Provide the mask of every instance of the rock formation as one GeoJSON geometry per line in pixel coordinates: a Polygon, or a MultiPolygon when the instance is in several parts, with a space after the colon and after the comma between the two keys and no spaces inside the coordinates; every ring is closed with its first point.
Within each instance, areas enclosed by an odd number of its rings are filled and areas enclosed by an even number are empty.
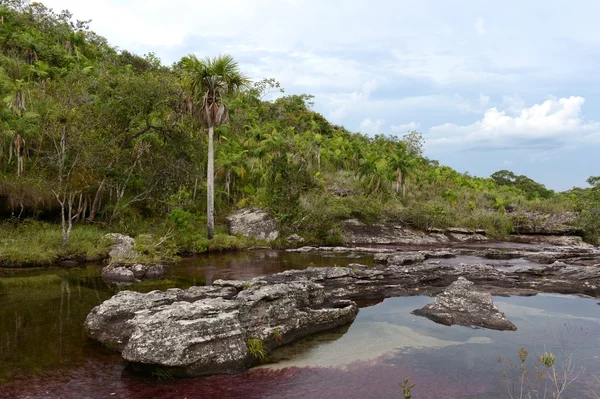
{"type": "Polygon", "coordinates": [[[267,241],[273,241],[279,237],[278,225],[275,219],[267,213],[259,208],[248,208],[246,209],[242,209],[227,217],[230,235],[241,235],[267,241]]]}
{"type": "Polygon", "coordinates": [[[505,330],[516,331],[516,326],[506,318],[503,312],[496,308],[489,293],[481,292],[476,291],[474,284],[463,277],[460,277],[441,293],[436,296],[434,302],[414,311],[413,314],[426,317],[435,322],[449,326],[457,324],[459,325],[481,327],[498,330],[505,330]]]}
{"type": "Polygon", "coordinates": [[[167,266],[161,264],[151,263],[151,264],[139,262],[140,258],[140,253],[135,250],[135,239],[128,236],[116,233],[105,234],[105,238],[112,241],[112,245],[109,254],[109,264],[102,269],[101,274],[104,281],[108,283],[119,284],[131,284],[135,282],[150,279],[159,279],[165,277],[167,270],[167,266]]]}
{"type": "Polygon", "coordinates": [[[307,335],[337,327],[352,321],[358,312],[356,303],[345,300],[330,300],[323,286],[310,281],[300,281],[282,284],[269,284],[259,281],[241,285],[237,282],[217,281],[213,287],[193,287],[187,290],[171,289],[164,292],[155,291],[145,294],[128,291],[123,291],[93,309],[86,319],[85,326],[89,336],[110,348],[121,352],[124,359],[137,364],[169,367],[175,375],[186,376],[237,372],[255,363],[272,349],[307,335]]]}

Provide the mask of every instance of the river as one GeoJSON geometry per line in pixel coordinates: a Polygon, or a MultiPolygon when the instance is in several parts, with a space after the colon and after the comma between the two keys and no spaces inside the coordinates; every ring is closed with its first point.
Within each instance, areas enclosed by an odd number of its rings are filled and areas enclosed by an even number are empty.
{"type": "MultiPolygon", "coordinates": [[[[449,327],[440,325],[409,313],[433,300],[425,296],[390,298],[377,303],[363,303],[357,318],[352,324],[336,330],[306,338],[272,352],[268,363],[239,374],[174,380],[164,376],[147,377],[133,373],[119,355],[108,351],[85,337],[82,324],[89,311],[120,289],[134,289],[140,291],[209,284],[216,279],[242,279],[312,266],[343,266],[353,263],[373,264],[372,256],[357,254],[295,254],[271,250],[261,250],[231,254],[211,255],[188,258],[171,267],[165,280],[140,283],[127,288],[118,288],[105,284],[100,277],[100,265],[89,265],[85,268],[0,271],[0,398],[225,398],[402,398],[402,390],[397,383],[409,377],[414,399],[508,398],[507,383],[518,381],[519,350],[524,346],[528,352],[529,378],[536,384],[535,357],[549,350],[557,355],[557,364],[571,352],[575,372],[584,370],[563,398],[594,398],[592,390],[600,394],[600,383],[594,379],[594,374],[600,377],[600,307],[596,299],[546,294],[529,297],[494,297],[495,303],[519,329],[515,332],[503,332],[457,326],[449,327]],[[517,369],[511,368],[508,360],[517,363],[517,369]]],[[[502,267],[518,267],[524,262],[523,260],[503,261],[502,267]]]]}

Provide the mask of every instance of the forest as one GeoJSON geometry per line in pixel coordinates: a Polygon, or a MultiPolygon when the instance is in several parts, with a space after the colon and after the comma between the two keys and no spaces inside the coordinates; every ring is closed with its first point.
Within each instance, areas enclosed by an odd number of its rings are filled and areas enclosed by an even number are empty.
{"type": "MultiPolygon", "coordinates": [[[[366,223],[392,221],[423,229],[457,226],[484,229],[493,237],[506,237],[514,227],[510,210],[551,213],[572,212],[577,215],[577,228],[588,242],[598,243],[600,232],[600,177],[590,176],[587,187],[556,193],[527,177],[503,169],[488,177],[475,177],[440,164],[423,153],[424,135],[413,131],[399,137],[381,134],[371,137],[332,124],[313,109],[314,98],[309,94],[287,95],[274,78],[246,77],[232,56],[225,55],[187,56],[170,66],[165,65],[152,53],[141,56],[113,46],[89,29],[89,21],[74,20],[69,11],[55,12],[39,3],[16,0],[1,0],[0,5],[0,264],[44,264],[75,257],[98,258],[106,249],[100,240],[107,231],[147,237],[140,241],[149,254],[171,255],[239,248],[259,244],[251,240],[227,235],[224,218],[236,209],[259,205],[277,217],[285,237],[294,231],[309,243],[334,244],[341,242],[341,221],[354,217],[366,223]],[[214,199],[215,233],[207,232],[207,189],[209,141],[214,127],[214,199]],[[223,75],[233,77],[222,84],[223,75]]],[[[284,237],[273,245],[287,246],[284,237]]]]}

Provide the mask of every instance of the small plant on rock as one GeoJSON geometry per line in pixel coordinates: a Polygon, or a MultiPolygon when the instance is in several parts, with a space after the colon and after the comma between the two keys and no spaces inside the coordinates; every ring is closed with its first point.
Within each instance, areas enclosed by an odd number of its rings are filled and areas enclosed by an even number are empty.
{"type": "Polygon", "coordinates": [[[409,382],[409,378],[405,378],[403,382],[398,382],[399,387],[402,388],[402,391],[404,399],[411,399],[412,397],[412,388],[414,388],[416,384],[412,383],[411,385],[409,382]]]}
{"type": "Polygon", "coordinates": [[[258,360],[262,362],[267,359],[267,352],[264,343],[261,339],[253,338],[248,338],[246,342],[248,352],[258,360]]]}

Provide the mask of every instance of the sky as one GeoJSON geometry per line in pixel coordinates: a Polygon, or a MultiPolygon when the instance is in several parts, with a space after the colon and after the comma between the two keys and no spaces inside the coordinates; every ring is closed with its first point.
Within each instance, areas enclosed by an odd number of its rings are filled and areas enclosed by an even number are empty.
{"type": "Polygon", "coordinates": [[[233,55],[245,72],[255,80],[270,77],[277,79],[288,94],[313,94],[314,108],[333,123],[370,135],[381,133],[401,136],[412,129],[421,132],[425,139],[425,155],[460,171],[485,177],[502,168],[526,175],[554,190],[565,190],[575,186],[586,187],[586,177],[600,174],[600,55],[600,0],[506,0],[502,1],[468,0],[165,0],[41,0],[45,5],[57,11],[69,9],[76,19],[92,19],[91,29],[108,39],[112,45],[140,54],[155,52],[167,66],[190,53],[203,57],[227,53],[233,55]]]}

